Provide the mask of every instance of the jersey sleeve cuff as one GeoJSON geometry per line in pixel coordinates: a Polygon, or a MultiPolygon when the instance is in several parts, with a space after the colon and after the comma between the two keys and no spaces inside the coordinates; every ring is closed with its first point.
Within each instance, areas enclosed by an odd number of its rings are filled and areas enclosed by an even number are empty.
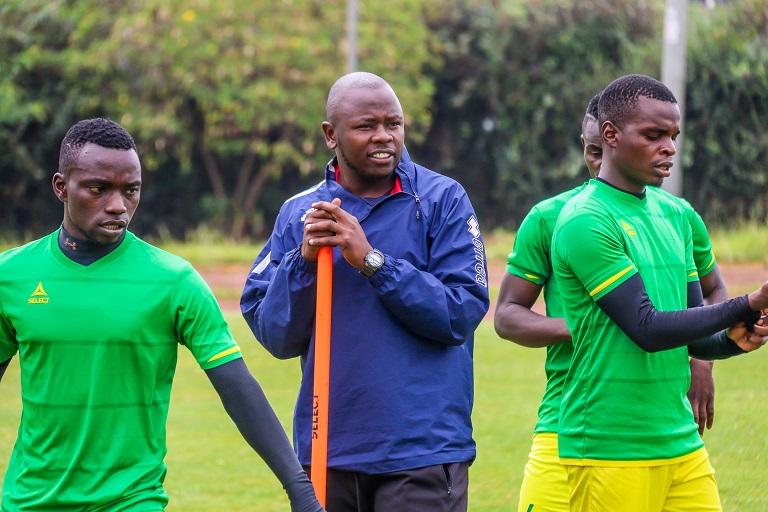
{"type": "Polygon", "coordinates": [[[603,297],[631,277],[638,273],[638,269],[633,265],[619,270],[596,286],[589,292],[593,299],[596,301],[603,297]]]}
{"type": "Polygon", "coordinates": [[[507,264],[506,269],[508,273],[515,276],[526,280],[538,285],[544,284],[549,276],[544,276],[538,273],[529,272],[519,268],[510,264],[507,264]]]}
{"type": "Polygon", "coordinates": [[[235,346],[223,351],[200,364],[200,367],[204,370],[209,370],[217,367],[234,360],[242,358],[242,353],[239,346],[235,346]]]}

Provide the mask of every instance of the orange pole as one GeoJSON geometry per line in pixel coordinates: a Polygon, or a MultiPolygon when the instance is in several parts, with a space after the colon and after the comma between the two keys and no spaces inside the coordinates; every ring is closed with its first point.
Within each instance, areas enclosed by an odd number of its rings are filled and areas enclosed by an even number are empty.
{"type": "Polygon", "coordinates": [[[315,342],[314,383],[313,424],[312,432],[311,477],[318,500],[324,508],[326,504],[328,424],[330,370],[330,360],[333,254],[333,249],[329,247],[321,247],[318,255],[315,342]]]}

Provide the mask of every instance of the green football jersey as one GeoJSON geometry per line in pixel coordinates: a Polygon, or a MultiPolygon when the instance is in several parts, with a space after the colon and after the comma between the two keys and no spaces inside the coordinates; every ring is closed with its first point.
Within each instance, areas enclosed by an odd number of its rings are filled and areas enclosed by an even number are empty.
{"type": "Polygon", "coordinates": [[[561,292],[567,324],[573,336],[574,354],[564,387],[558,435],[560,458],[567,464],[603,464],[607,461],[635,461],[644,465],[663,464],[672,459],[686,456],[703,446],[686,395],[690,382],[687,347],[653,353],[642,351],[599,307],[595,302],[639,271],[654,307],[663,312],[687,308],[687,282],[698,280],[692,254],[691,228],[680,205],[658,194],[647,194],[641,199],[593,179],[585,189],[565,205],[558,219],[553,238],[552,257],[553,271],[561,292]]]}
{"type": "Polygon", "coordinates": [[[18,354],[21,369],[22,417],[17,439],[3,483],[2,510],[10,512],[25,510],[97,510],[105,512],[162,510],[168,500],[162,485],[165,475],[166,421],[179,343],[187,347],[204,370],[242,357],[210,289],[188,262],[150,245],[128,233],[118,249],[87,267],[74,262],[61,253],[55,234],[0,255],[0,362],[18,354]]]}
{"type": "Polygon", "coordinates": [[[712,250],[712,246],[705,223],[701,217],[689,202],[662,189],[654,187],[645,188],[651,193],[658,193],[676,202],[681,206],[692,229],[693,258],[700,278],[710,273],[716,267],[716,260],[712,250]]]}
{"type": "MultiPolygon", "coordinates": [[[[586,186],[583,185],[542,201],[533,207],[521,224],[516,234],[513,249],[508,258],[507,271],[511,274],[534,283],[542,285],[547,317],[564,318],[562,303],[556,281],[552,275],[550,252],[553,231],[559,214],[564,205],[586,186]]],[[[573,353],[573,346],[570,342],[548,346],[545,363],[546,385],[543,397],[538,410],[538,421],[533,432],[557,432],[563,385],[573,353]]]]}

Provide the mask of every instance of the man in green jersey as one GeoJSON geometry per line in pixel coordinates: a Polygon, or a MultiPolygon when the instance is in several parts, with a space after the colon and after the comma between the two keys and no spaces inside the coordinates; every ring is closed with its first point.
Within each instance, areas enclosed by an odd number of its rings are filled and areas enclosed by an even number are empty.
{"type": "MultiPolygon", "coordinates": [[[[552,272],[550,257],[551,237],[557,217],[565,203],[586,187],[582,185],[536,204],[523,221],[517,234],[513,250],[508,259],[507,272],[502,279],[494,320],[497,333],[504,338],[528,347],[547,347],[545,370],[547,378],[546,388],[539,410],[539,419],[534,430],[533,444],[525,469],[518,507],[518,511],[525,512],[531,509],[550,512],[569,511],[567,476],[557,454],[557,427],[563,384],[573,351],[570,334],[565,323],[561,300],[552,272]],[[546,317],[530,310],[544,288],[546,317]]],[[[709,237],[701,219],[687,202],[683,201],[692,218],[694,252],[703,256],[696,259],[705,303],[716,303],[727,299],[727,289],[712,255],[709,237]]],[[[714,410],[714,387],[711,362],[691,359],[691,384],[688,395],[701,434],[705,425],[711,428],[714,410]]],[[[590,100],[582,122],[581,140],[585,162],[593,179],[599,172],[602,156],[602,142],[597,123],[597,109],[600,93],[590,100]]]]}
{"type": "Polygon", "coordinates": [[[768,306],[768,282],[758,291],[716,304],[704,306],[693,256],[691,226],[679,203],[660,194],[646,192],[647,185],[659,186],[670,173],[675,152],[674,140],[679,132],[680,112],[672,92],[657,80],[641,75],[629,75],[612,82],[601,95],[598,110],[603,152],[600,174],[564,206],[555,225],[551,253],[553,272],[561,295],[566,322],[573,339],[574,353],[565,379],[558,428],[558,451],[568,475],[570,509],[584,511],[721,511],[715,478],[685,394],[690,381],[688,355],[712,360],[741,354],[761,346],[768,329],[757,324],[762,309],[768,306]]]}
{"type": "Polygon", "coordinates": [[[69,129],[62,143],[58,171],[53,178],[53,190],[65,206],[62,227],[46,237],[0,255],[0,379],[14,354],[19,353],[23,410],[19,432],[4,479],[0,509],[4,512],[38,510],[129,512],[163,511],[169,499],[162,485],[165,477],[166,421],[179,344],[186,345],[213,384],[226,409],[249,444],[259,453],[282,483],[290,499],[292,511],[322,511],[310,483],[257,381],[251,376],[210,289],[189,263],[142,241],[126,230],[140,199],[141,169],[134,141],[120,125],[104,118],[81,121],[69,129]]]}

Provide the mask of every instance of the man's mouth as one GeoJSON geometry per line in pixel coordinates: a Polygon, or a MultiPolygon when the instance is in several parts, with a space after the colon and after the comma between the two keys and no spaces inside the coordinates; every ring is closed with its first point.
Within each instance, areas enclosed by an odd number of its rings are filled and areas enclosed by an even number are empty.
{"type": "Polygon", "coordinates": [[[120,221],[116,222],[112,222],[104,223],[100,226],[108,230],[112,230],[114,231],[123,229],[127,225],[123,222],[120,221]]]}
{"type": "Polygon", "coordinates": [[[671,162],[665,162],[656,166],[656,170],[657,168],[664,176],[668,176],[671,174],[670,169],[673,165],[673,163],[671,162]]]}
{"type": "Polygon", "coordinates": [[[393,156],[393,153],[384,151],[378,151],[371,154],[371,157],[375,159],[387,159],[393,156]]]}

